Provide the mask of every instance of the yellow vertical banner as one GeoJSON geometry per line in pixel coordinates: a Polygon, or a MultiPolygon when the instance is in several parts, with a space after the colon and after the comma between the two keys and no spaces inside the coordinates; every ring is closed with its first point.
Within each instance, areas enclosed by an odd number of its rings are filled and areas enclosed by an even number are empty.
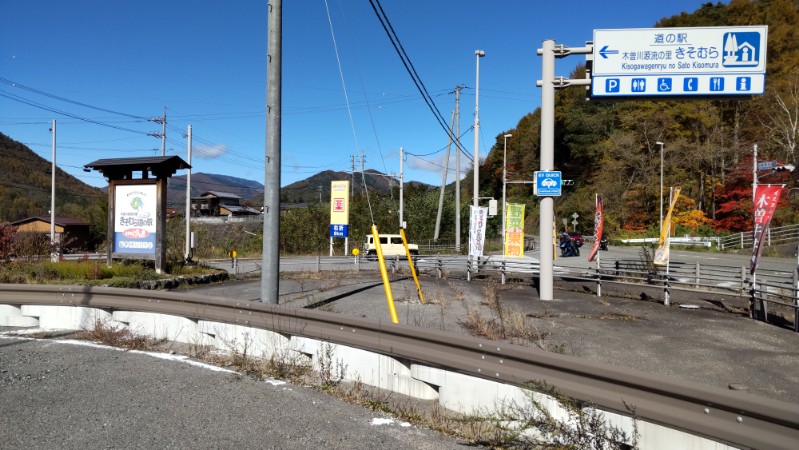
{"type": "Polygon", "coordinates": [[[524,257],[524,216],[525,204],[507,204],[506,213],[506,232],[505,239],[504,256],[509,257],[524,257]]]}
{"type": "Polygon", "coordinates": [[[330,237],[348,237],[350,190],[350,181],[331,181],[330,211],[330,237]]]}
{"type": "Polygon", "coordinates": [[[680,193],[681,187],[675,187],[667,213],[663,223],[658,243],[658,247],[655,252],[653,263],[656,265],[667,265],[670,254],[670,242],[672,215],[675,206],[680,193]]]}

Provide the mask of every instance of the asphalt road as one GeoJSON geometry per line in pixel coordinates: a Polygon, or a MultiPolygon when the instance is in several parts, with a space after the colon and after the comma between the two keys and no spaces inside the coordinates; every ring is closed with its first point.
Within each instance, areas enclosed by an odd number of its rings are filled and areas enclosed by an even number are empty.
{"type": "Polygon", "coordinates": [[[27,340],[2,336],[0,340],[0,447],[7,449],[88,449],[102,448],[191,449],[247,448],[270,449],[428,449],[433,450],[467,448],[454,439],[333,398],[323,393],[291,384],[259,381],[232,373],[136,353],[51,340],[27,340]]]}

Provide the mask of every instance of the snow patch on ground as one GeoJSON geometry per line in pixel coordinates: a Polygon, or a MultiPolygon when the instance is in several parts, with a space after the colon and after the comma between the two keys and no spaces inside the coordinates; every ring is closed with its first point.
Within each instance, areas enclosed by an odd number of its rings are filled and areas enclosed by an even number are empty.
{"type": "Polygon", "coordinates": [[[0,338],[5,339],[36,340],[45,340],[61,344],[82,346],[119,351],[127,351],[131,353],[140,354],[166,360],[177,361],[197,367],[213,371],[227,373],[238,373],[235,371],[219,367],[193,360],[186,356],[182,355],[136,350],[128,350],[96,343],[96,342],[64,339],[60,340],[30,338],[24,335],[40,334],[56,332],[66,330],[27,329],[25,330],[18,330],[0,333],[0,338]]]}

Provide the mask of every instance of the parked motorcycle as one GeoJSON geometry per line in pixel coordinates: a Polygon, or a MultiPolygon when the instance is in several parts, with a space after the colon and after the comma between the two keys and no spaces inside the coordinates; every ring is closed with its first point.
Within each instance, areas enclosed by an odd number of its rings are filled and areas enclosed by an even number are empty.
{"type": "Polygon", "coordinates": [[[608,240],[604,234],[603,234],[600,240],[599,247],[600,250],[604,250],[607,251],[608,249],[608,240]]]}

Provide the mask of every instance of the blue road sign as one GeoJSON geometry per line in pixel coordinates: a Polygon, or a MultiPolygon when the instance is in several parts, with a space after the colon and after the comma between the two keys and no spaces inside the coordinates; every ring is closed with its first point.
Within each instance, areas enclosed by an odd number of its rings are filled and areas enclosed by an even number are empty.
{"type": "Polygon", "coordinates": [[[348,225],[330,224],[330,237],[340,238],[344,238],[348,237],[348,225]]]}
{"type": "Polygon", "coordinates": [[[670,96],[718,96],[763,94],[765,90],[767,26],[742,26],[738,27],[702,27],[594,30],[593,59],[591,95],[597,97],[645,96],[649,97],[670,96]]]}
{"type": "Polygon", "coordinates": [[[538,196],[560,196],[561,194],[562,183],[561,172],[559,171],[535,171],[535,194],[538,196]]]}

